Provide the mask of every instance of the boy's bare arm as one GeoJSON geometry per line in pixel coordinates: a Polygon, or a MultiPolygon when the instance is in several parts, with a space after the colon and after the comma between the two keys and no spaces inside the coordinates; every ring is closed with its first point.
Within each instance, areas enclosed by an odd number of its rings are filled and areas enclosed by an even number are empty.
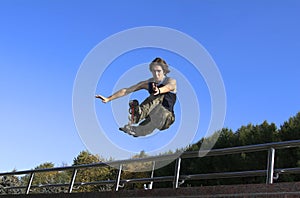
{"type": "Polygon", "coordinates": [[[136,91],[143,89],[147,89],[147,81],[143,81],[139,82],[139,83],[128,88],[125,88],[121,89],[110,96],[109,97],[105,97],[101,95],[97,95],[94,97],[101,99],[102,101],[102,102],[106,103],[110,101],[124,96],[136,91]]]}
{"type": "Polygon", "coordinates": [[[175,79],[169,78],[169,79],[166,85],[163,86],[159,88],[157,88],[157,92],[154,95],[166,93],[171,92],[175,92],[175,94],[177,90],[176,81],[175,79]]]}

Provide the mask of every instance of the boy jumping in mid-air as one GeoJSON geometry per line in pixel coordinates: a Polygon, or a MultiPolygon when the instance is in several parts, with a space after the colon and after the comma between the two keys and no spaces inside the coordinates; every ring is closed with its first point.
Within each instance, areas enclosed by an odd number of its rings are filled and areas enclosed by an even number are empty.
{"type": "Polygon", "coordinates": [[[117,98],[124,96],[128,94],[139,90],[144,89],[148,90],[150,95],[140,104],[137,100],[131,100],[129,103],[129,111],[131,115],[130,117],[131,123],[124,126],[125,127],[118,128],[126,133],[127,133],[136,137],[141,136],[147,135],[151,133],[156,129],[163,130],[169,128],[175,120],[174,109],[174,105],[176,101],[176,80],[172,78],[166,76],[166,74],[170,72],[168,65],[162,58],[156,58],[150,63],[149,68],[153,77],[147,80],[138,83],[128,88],[124,88],[118,91],[109,97],[105,97],[100,95],[96,95],[95,97],[101,99],[103,103],[106,103],[117,98]],[[138,124],[138,126],[132,126],[131,124],[138,124]]]}

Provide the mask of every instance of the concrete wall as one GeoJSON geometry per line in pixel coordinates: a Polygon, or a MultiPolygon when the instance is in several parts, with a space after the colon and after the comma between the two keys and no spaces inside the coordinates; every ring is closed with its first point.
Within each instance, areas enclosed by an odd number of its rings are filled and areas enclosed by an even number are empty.
{"type": "Polygon", "coordinates": [[[88,193],[57,194],[42,194],[20,195],[10,195],[0,196],[4,198],[17,198],[21,197],[36,198],[81,198],[118,197],[205,197],[209,198],[216,197],[241,197],[245,198],[249,197],[253,198],[268,197],[273,198],[282,197],[286,198],[293,197],[300,197],[300,182],[295,182],[291,183],[281,183],[268,185],[264,184],[233,185],[196,187],[172,189],[163,189],[141,190],[121,190],[117,192],[110,192],[88,193]]]}

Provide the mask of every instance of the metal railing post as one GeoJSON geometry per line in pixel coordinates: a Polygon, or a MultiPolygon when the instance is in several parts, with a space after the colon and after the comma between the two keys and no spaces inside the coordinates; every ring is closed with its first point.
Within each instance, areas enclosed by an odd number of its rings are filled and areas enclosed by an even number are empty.
{"type": "Polygon", "coordinates": [[[272,184],[273,182],[274,166],[275,153],[275,149],[274,148],[270,148],[268,151],[268,155],[267,174],[266,184],[272,184]]]}
{"type": "Polygon", "coordinates": [[[175,166],[175,171],[173,184],[173,188],[175,188],[175,189],[179,187],[179,182],[180,172],[181,158],[179,158],[181,157],[177,158],[175,166]]]}
{"type": "Polygon", "coordinates": [[[34,176],[35,173],[33,171],[30,175],[30,177],[27,185],[25,194],[29,194],[32,183],[34,176]]]}
{"type": "Polygon", "coordinates": [[[71,181],[69,185],[68,193],[71,193],[72,192],[76,177],[77,173],[77,169],[75,168],[74,168],[72,176],[71,181]]]}
{"type": "Polygon", "coordinates": [[[115,185],[115,191],[118,191],[120,186],[120,181],[122,169],[122,164],[120,164],[119,169],[116,180],[115,185]]]}
{"type": "MultiPolygon", "coordinates": [[[[151,179],[155,178],[154,177],[155,163],[155,162],[154,160],[152,166],[151,179]]],[[[149,189],[152,189],[153,187],[153,181],[151,181],[149,185],[149,189]]]]}

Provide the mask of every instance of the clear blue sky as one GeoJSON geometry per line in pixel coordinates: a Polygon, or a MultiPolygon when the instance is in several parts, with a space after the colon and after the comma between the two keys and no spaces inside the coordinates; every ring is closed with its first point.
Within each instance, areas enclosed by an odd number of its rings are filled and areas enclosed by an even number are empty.
{"type": "MultiPolygon", "coordinates": [[[[300,0],[232,0],[222,1],[218,0],[158,1],[154,0],[148,1],[95,1],[25,0],[0,0],[0,75],[0,99],[0,121],[1,144],[0,155],[0,172],[29,169],[33,168],[44,162],[53,162],[57,167],[64,163],[71,164],[74,157],[87,148],[79,135],[74,122],[72,106],[72,98],[74,82],[81,64],[90,51],[102,41],[112,35],[128,29],[143,26],[159,26],[171,28],[184,33],[198,41],[209,53],[218,67],[225,86],[227,101],[224,127],[236,130],[241,126],[250,123],[259,124],[266,120],[270,123],[274,122],[278,127],[290,117],[295,115],[300,109],[300,61],[299,57],[300,47],[300,0]]],[[[111,94],[118,78],[122,75],[117,65],[122,63],[130,71],[130,65],[136,65],[148,62],[157,56],[162,56],[175,68],[180,69],[190,81],[200,101],[201,117],[206,124],[209,120],[209,93],[193,70],[189,70],[189,63],[164,50],[141,49],[121,56],[110,66],[99,81],[96,92],[106,95],[111,94]]],[[[104,124],[103,128],[112,141],[125,147],[134,140],[118,131],[118,123],[105,122],[104,115],[111,118],[112,106],[95,101],[95,105],[99,122],[104,124]]],[[[157,133],[155,137],[140,139],[145,148],[137,143],[137,149],[155,149],[154,141],[159,145],[157,133]]],[[[166,141],[174,136],[170,131],[165,131],[161,141],[166,141]]],[[[201,131],[194,140],[201,139],[201,131]]],[[[102,149],[108,156],[111,151],[102,149]]],[[[95,140],[100,146],[102,140],[95,140]]],[[[173,127],[178,127],[179,120],[173,127]]],[[[119,101],[127,102],[127,98],[119,101]]],[[[134,76],[134,80],[141,77],[134,76]]],[[[179,103],[176,108],[181,108],[179,103]]]]}

